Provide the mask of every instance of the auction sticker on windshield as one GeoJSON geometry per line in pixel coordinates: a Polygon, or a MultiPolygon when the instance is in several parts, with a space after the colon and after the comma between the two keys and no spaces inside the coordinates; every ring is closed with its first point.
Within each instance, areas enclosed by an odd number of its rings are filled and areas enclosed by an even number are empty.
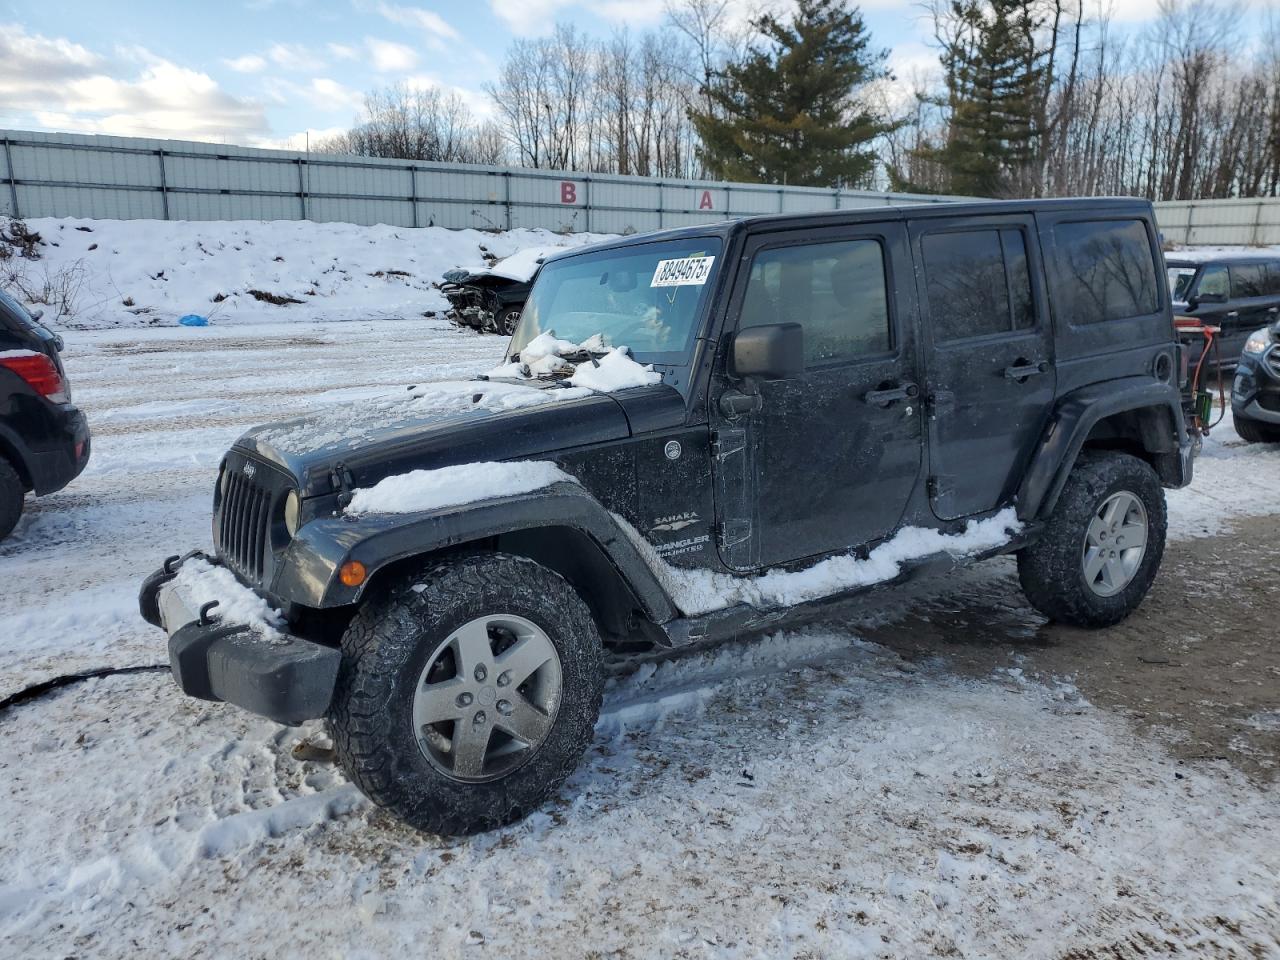
{"type": "Polygon", "coordinates": [[[664,287],[688,285],[705,285],[715,259],[715,256],[693,256],[684,258],[658,261],[650,287],[664,287]]]}

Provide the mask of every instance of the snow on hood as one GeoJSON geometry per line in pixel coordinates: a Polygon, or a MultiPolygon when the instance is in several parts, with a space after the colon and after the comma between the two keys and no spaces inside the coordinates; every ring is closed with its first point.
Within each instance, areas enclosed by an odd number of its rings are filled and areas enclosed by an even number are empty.
{"type": "Polygon", "coordinates": [[[519,351],[518,360],[506,363],[488,372],[487,376],[496,379],[518,380],[543,378],[559,374],[570,374],[567,381],[571,386],[601,392],[608,392],[660,383],[663,376],[650,365],[642,365],[634,360],[625,346],[608,349],[602,335],[596,334],[581,343],[558,339],[553,332],[546,332],[534,338],[519,351]],[[586,358],[574,363],[564,358],[585,353],[586,358]]]}
{"type": "Polygon", "coordinates": [[[349,515],[417,513],[526,493],[560,482],[578,482],[550,461],[518,461],[514,462],[478,462],[422,470],[386,477],[369,488],[357,489],[345,511],[349,515]]]}
{"type": "Polygon", "coordinates": [[[441,381],[412,386],[399,394],[380,392],[351,397],[350,401],[309,416],[258,427],[245,434],[245,438],[287,454],[304,454],[328,447],[355,449],[371,444],[388,429],[415,421],[441,420],[456,416],[498,413],[592,396],[593,391],[583,388],[566,388],[547,382],[526,384],[477,380],[473,381],[441,381]]]}
{"type": "Polygon", "coordinates": [[[532,278],[542,259],[564,247],[536,245],[527,247],[496,263],[486,271],[480,273],[526,282],[532,278]]]}

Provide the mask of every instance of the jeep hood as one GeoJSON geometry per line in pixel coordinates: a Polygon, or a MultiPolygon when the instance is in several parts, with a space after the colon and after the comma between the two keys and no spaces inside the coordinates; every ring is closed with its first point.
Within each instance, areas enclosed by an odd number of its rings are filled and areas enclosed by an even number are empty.
{"type": "Polygon", "coordinates": [[[304,498],[332,492],[330,473],[341,465],[350,475],[351,488],[368,487],[387,476],[469,462],[527,459],[569,448],[627,438],[630,432],[624,407],[612,395],[536,381],[518,382],[477,380],[436,382],[410,387],[402,393],[341,397],[326,411],[251,429],[235,445],[283,468],[297,478],[304,498]]]}

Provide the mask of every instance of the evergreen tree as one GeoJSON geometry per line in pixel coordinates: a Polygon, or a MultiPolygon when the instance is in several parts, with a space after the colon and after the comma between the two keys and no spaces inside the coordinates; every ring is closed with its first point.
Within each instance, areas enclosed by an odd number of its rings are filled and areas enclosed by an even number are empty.
{"type": "Polygon", "coordinates": [[[858,8],[847,9],[842,0],[801,0],[787,23],[767,13],[752,24],[765,39],[766,47],[752,46],[740,62],[730,64],[703,89],[710,108],[705,112],[692,111],[691,117],[702,142],[702,159],[711,175],[722,179],[813,186],[865,183],[874,168],[875,157],[865,146],[889,127],[857,97],[859,89],[871,81],[888,76],[884,63],[888,52],[869,49],[870,39],[858,8]]]}
{"type": "Polygon", "coordinates": [[[994,197],[1017,195],[1025,191],[1027,176],[1039,155],[1040,132],[1036,121],[1046,78],[1043,57],[1035,48],[1034,35],[1039,26],[1024,0],[953,0],[952,14],[964,28],[957,34],[968,41],[950,44],[943,52],[950,116],[946,142],[917,151],[918,157],[941,165],[952,193],[994,197]]]}

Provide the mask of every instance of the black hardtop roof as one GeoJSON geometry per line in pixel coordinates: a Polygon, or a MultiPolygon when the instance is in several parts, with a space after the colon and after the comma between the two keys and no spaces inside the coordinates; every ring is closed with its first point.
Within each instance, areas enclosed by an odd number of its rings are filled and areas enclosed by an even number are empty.
{"type": "Polygon", "coordinates": [[[826,227],[875,221],[917,219],[924,217],[960,218],[980,215],[1051,211],[1149,214],[1152,208],[1149,201],[1140,198],[1109,197],[1105,198],[1078,198],[926,202],[906,204],[862,206],[830,211],[770,214],[735,218],[684,227],[635,234],[567,250],[547,257],[545,263],[585,253],[658,241],[718,237],[726,240],[737,234],[811,227],[826,227]]]}

